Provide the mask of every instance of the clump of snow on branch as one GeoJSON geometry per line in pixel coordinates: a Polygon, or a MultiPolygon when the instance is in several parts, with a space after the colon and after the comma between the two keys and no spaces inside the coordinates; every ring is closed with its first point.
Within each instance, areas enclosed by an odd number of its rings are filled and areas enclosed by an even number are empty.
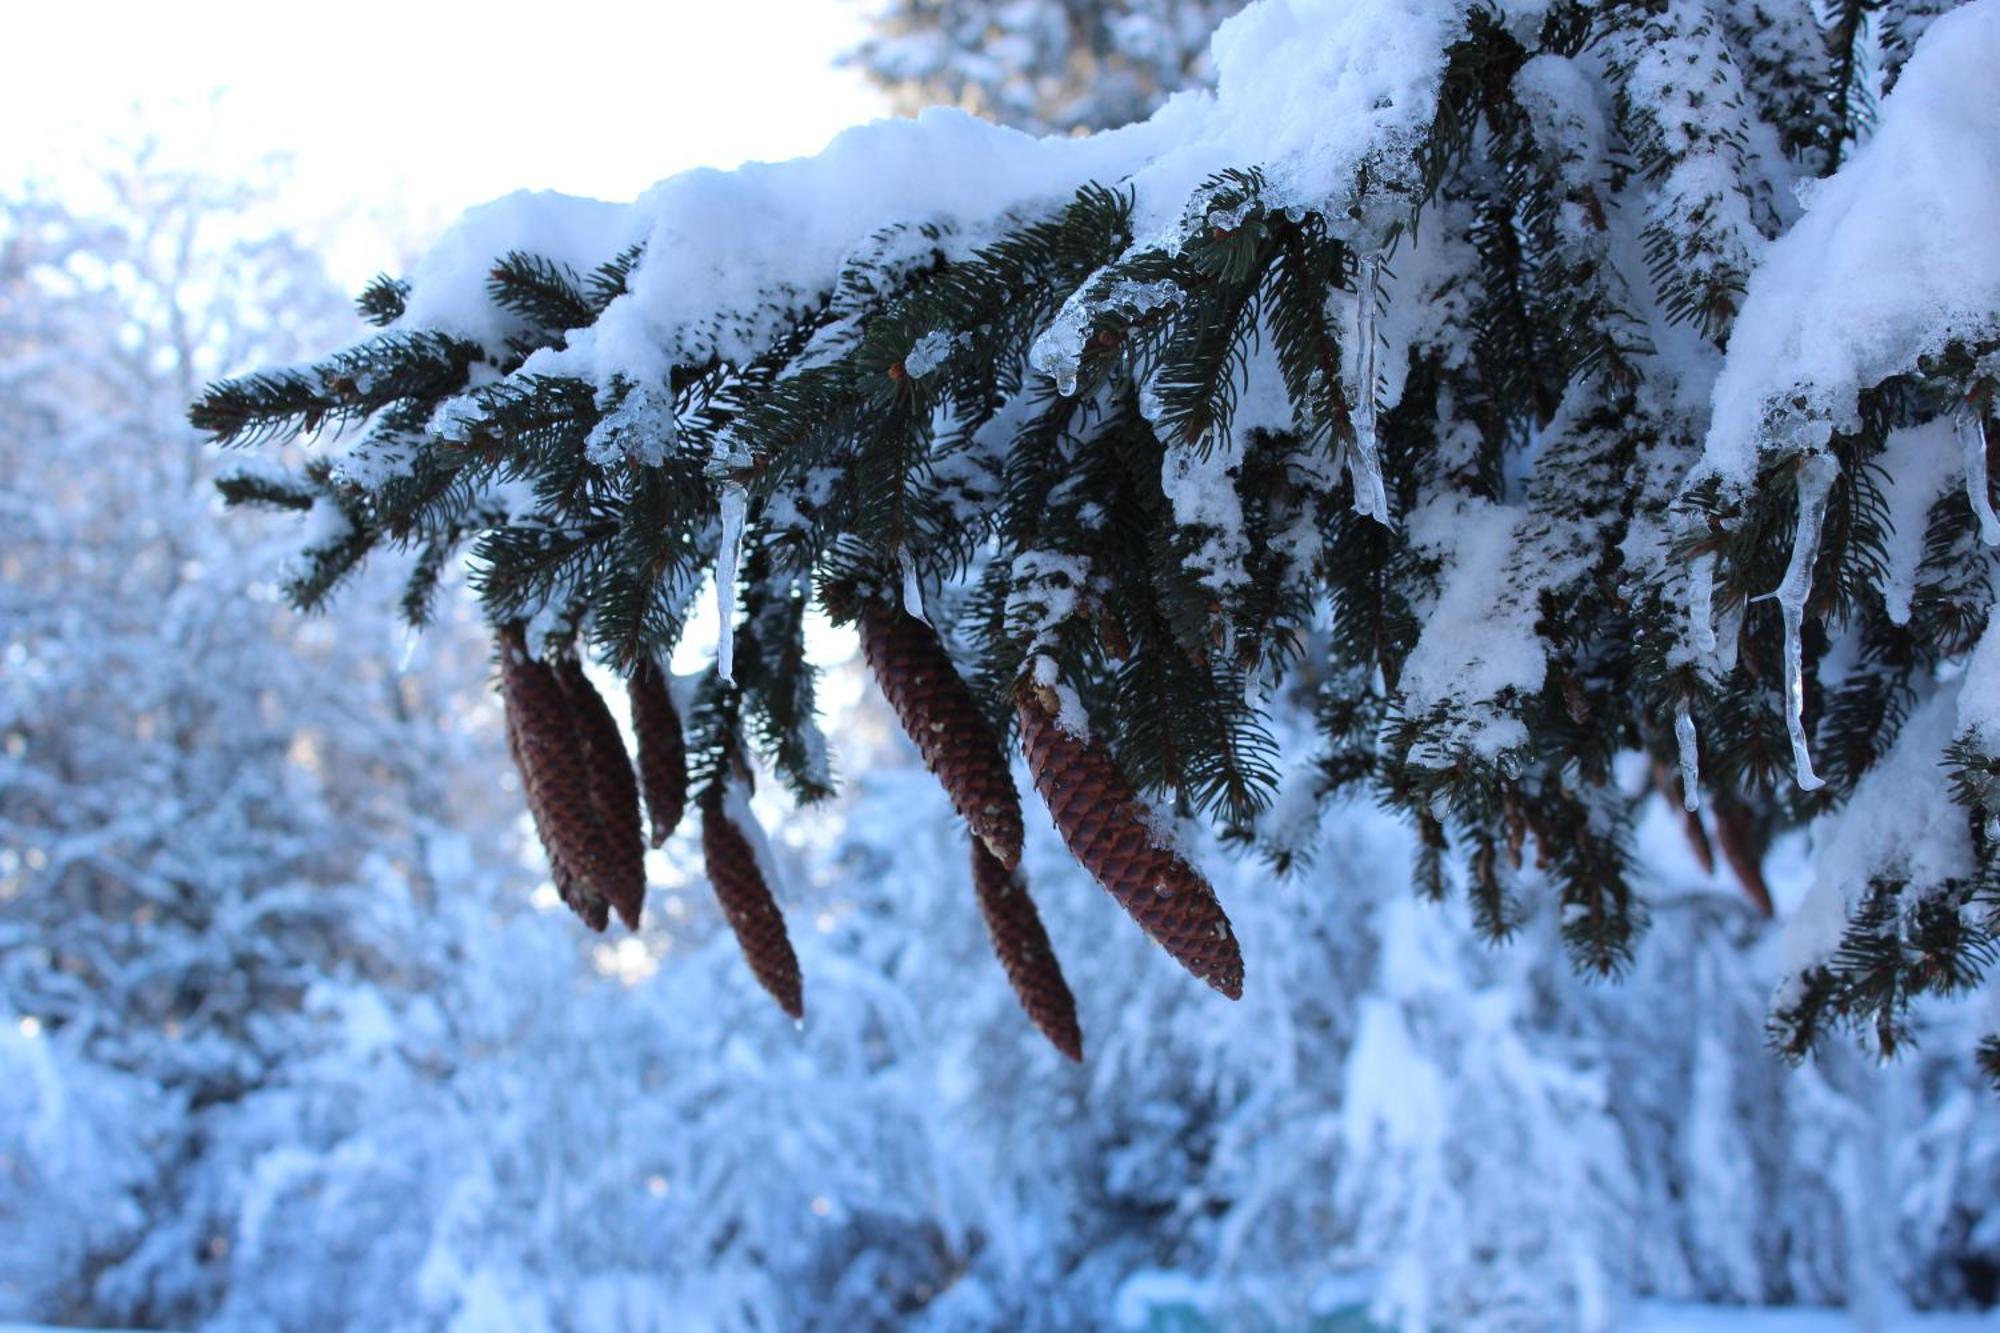
{"type": "Polygon", "coordinates": [[[1522,511],[1465,497],[1446,497],[1432,502],[1408,516],[1412,546],[1440,560],[1444,568],[1438,597],[1406,662],[1401,683],[1409,713],[1416,715],[1447,709],[1449,740],[1424,752],[1425,762],[1447,767],[1464,747],[1489,760],[1528,741],[1526,726],[1503,705],[1507,700],[1539,690],[1547,672],[1546,648],[1533,629],[1536,611],[1532,596],[1511,585],[1508,578],[1522,511]]]}
{"type": "Polygon", "coordinates": [[[858,238],[913,217],[939,217],[963,224],[938,244],[959,257],[992,238],[1001,220],[1067,197],[1087,181],[1124,182],[1134,193],[1137,245],[1171,239],[1185,205],[1201,182],[1219,170],[1260,163],[1271,183],[1268,202],[1322,208],[1348,226],[1372,248],[1402,219],[1401,196],[1380,183],[1415,180],[1417,150],[1433,114],[1443,52],[1461,19],[1456,4],[1413,5],[1391,1],[1267,0],[1226,23],[1214,38],[1218,91],[1182,95],[1145,122],[1082,138],[1037,139],[945,109],[848,130],[814,158],[676,175],[628,206],[524,192],[472,211],[417,267],[402,327],[435,329],[499,344],[513,327],[485,293],[492,256],[523,249],[584,271],[637,242],[647,246],[628,286],[592,326],[529,358],[521,374],[576,374],[599,385],[660,382],[674,364],[698,364],[715,354],[740,364],[757,355],[780,325],[781,298],[824,288],[858,238]],[[1358,193],[1355,178],[1365,162],[1378,188],[1358,193]]]}
{"type": "Polygon", "coordinates": [[[1980,0],[1936,19],[1884,104],[1874,133],[1838,172],[1815,187],[1808,212],[1770,247],[1749,283],[1715,390],[1703,467],[1731,483],[1747,484],[1768,440],[1785,449],[1822,442],[1831,430],[1853,428],[1858,391],[1911,369],[1951,339],[1994,336],[2000,303],[2000,247],[1992,222],[2000,213],[2000,104],[1990,94],[1992,71],[2000,65],[2000,5],[1980,0]]]}
{"type": "Polygon", "coordinates": [[[1958,728],[1962,693],[1948,686],[1920,705],[1906,721],[1886,756],[1860,780],[1850,801],[1837,812],[1817,820],[1812,831],[1812,884],[1784,931],[1781,1006],[1791,998],[1804,972],[1834,956],[1852,915],[1872,882],[1884,879],[1934,885],[1968,876],[1976,867],[1964,808],[1952,800],[1949,771],[1937,761],[1958,728]]]}

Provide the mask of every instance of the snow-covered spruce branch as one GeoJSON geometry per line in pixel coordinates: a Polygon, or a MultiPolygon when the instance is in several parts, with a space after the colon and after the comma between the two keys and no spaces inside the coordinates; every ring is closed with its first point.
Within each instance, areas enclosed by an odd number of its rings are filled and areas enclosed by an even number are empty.
{"type": "Polygon", "coordinates": [[[1984,88],[2000,56],[2000,0],[1977,0],[1928,23],[1871,133],[1789,89],[1777,69],[1829,57],[1811,22],[1766,23],[1709,0],[1468,6],[1443,0],[1263,1],[1216,34],[1217,92],[1177,97],[1145,122],[1085,138],[1035,140],[949,112],[851,130],[816,158],[673,178],[630,206],[522,195],[471,212],[404,283],[378,282],[363,303],[385,332],[326,361],[216,385],[193,418],[224,442],[364,423],[307,482],[348,524],[298,586],[313,601],[377,544],[471,551],[495,618],[580,630],[604,661],[627,671],[672,651],[694,590],[721,564],[727,647],[707,689],[802,797],[825,790],[810,726],[810,672],[797,642],[807,584],[904,604],[940,629],[997,726],[1037,688],[1152,801],[1251,836],[1275,786],[1266,719],[1316,690],[1328,791],[1365,783],[1424,830],[1423,874],[1440,890],[1454,849],[1486,930],[1507,934],[1535,863],[1559,895],[1574,958],[1593,973],[1623,969],[1645,915],[1630,886],[1628,828],[1647,787],[1620,780],[1632,751],[1700,786],[1747,882],[1769,837],[1811,821],[1820,846],[1849,846],[1802,915],[1780,1029],[1798,1052],[1843,1020],[1890,1042],[1910,996],[1975,984],[1994,948],[1994,839],[1969,781],[1931,783],[1907,838],[1856,834],[1855,794],[1899,761],[2000,772],[1985,739],[1990,487],[1984,454],[2000,372],[2000,115],[1984,88]]]}

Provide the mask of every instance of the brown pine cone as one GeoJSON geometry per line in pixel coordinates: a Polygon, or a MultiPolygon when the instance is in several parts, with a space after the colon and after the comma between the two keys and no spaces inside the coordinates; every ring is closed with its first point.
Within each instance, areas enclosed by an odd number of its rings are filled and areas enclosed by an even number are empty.
{"type": "Polygon", "coordinates": [[[1036,1026],[1060,1052],[1075,1062],[1082,1060],[1082,1040],[1073,996],[1067,985],[1045,929],[1021,874],[1004,866],[978,838],[971,842],[973,881],[979,905],[996,954],[1021,1005],[1036,1026]]]}
{"type": "Polygon", "coordinates": [[[783,917],[744,834],[729,818],[718,795],[703,799],[702,840],[706,869],[715,892],[752,973],[786,1013],[796,1020],[803,1018],[802,981],[796,956],[790,942],[783,917]]]}
{"type": "Polygon", "coordinates": [[[548,858],[553,881],[564,902],[594,930],[603,931],[608,921],[608,903],[596,886],[604,880],[602,827],[591,797],[583,749],[577,737],[570,704],[552,668],[528,655],[522,628],[515,623],[500,632],[501,691],[505,707],[510,751],[520,775],[527,805],[548,858]]]}
{"type": "Polygon", "coordinates": [[[551,879],[562,901],[594,931],[602,932],[608,926],[609,908],[605,900],[590,893],[573,870],[563,861],[554,849],[548,830],[547,817],[540,803],[533,796],[516,728],[510,720],[506,728],[509,752],[522,779],[524,796],[550,867],[551,879]]]}
{"type": "Polygon", "coordinates": [[[905,611],[880,600],[862,599],[857,615],[861,644],[872,671],[903,726],[976,835],[1008,870],[1018,865],[1022,840],[1022,823],[1017,794],[1000,744],[933,629],[905,611]]]}
{"type": "Polygon", "coordinates": [[[614,718],[577,658],[562,658],[555,671],[570,706],[574,727],[582,749],[592,805],[605,835],[601,853],[606,878],[595,885],[609,902],[629,929],[638,930],[646,889],[643,836],[636,779],[614,718]]]}
{"type": "Polygon", "coordinates": [[[1765,918],[1774,916],[1774,905],[1762,869],[1762,852],[1748,808],[1725,796],[1714,800],[1713,809],[1717,839],[1724,856],[1756,911],[1765,918]]]}
{"type": "Polygon", "coordinates": [[[628,681],[628,694],[637,744],[639,773],[646,808],[651,820],[651,844],[656,847],[663,845],[682,819],[685,810],[688,782],[685,739],[681,721],[671,697],[665,674],[650,658],[642,660],[628,681]]]}
{"type": "Polygon", "coordinates": [[[1194,974],[1231,999],[1241,998],[1243,967],[1239,946],[1213,890],[1194,867],[1169,848],[1158,845],[1148,811],[1102,745],[1076,737],[1059,724],[1055,702],[1038,691],[1024,690],[1017,700],[1024,752],[1035,783],[1070,851],[1154,940],[1194,974]]]}

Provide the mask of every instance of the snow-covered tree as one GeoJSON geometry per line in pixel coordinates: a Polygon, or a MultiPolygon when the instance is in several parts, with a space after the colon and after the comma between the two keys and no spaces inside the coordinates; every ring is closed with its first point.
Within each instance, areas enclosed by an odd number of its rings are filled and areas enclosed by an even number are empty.
{"type": "MultiPolygon", "coordinates": [[[[1995,0],[1821,24],[1809,8],[1703,4],[1261,3],[1217,32],[1217,93],[1176,99],[1143,124],[1092,137],[1035,141],[947,113],[850,132],[813,160],[676,179],[629,208],[525,195],[475,212],[413,274],[366,297],[384,331],[322,362],[214,385],[193,419],[226,442],[367,422],[297,479],[241,482],[232,495],[319,513],[297,599],[313,604],[377,545],[417,547],[421,571],[469,543],[495,624],[533,624],[523,660],[580,632],[604,662],[638,672],[675,648],[693,592],[713,569],[731,632],[687,719],[697,805],[726,810],[753,751],[802,799],[826,790],[802,635],[809,603],[842,620],[901,614],[935,629],[975,705],[931,691],[904,713],[986,843],[992,747],[1014,734],[1073,852],[1192,971],[1234,994],[1244,959],[1204,879],[1173,841],[1172,814],[1284,855],[1271,718],[1303,689],[1315,697],[1322,747],[1304,805],[1364,788],[1414,824],[1425,895],[1461,881],[1482,933],[1514,933],[1529,884],[1556,897],[1571,958],[1588,974],[1629,970],[1647,914],[1630,858],[1640,793],[1612,781],[1620,755],[1645,754],[1748,880],[1774,834],[1810,824],[1820,860],[1772,1021],[1795,1056],[1842,1022],[1893,1051],[1911,997],[1976,986],[1994,949],[1988,617],[1989,441],[2000,273],[1990,226],[1996,126],[1980,89],[2000,38],[1995,0]],[[1869,116],[1871,69],[1895,88],[1869,116]]],[[[581,853],[612,808],[581,785],[591,745],[520,727],[528,763],[579,909],[620,903],[620,871],[581,853]]],[[[743,917],[751,956],[773,967],[767,914],[743,917]]]]}
{"type": "Polygon", "coordinates": [[[266,518],[218,522],[212,454],[184,420],[185,399],[221,370],[287,356],[356,327],[307,246],[258,220],[259,190],[172,167],[150,148],[59,201],[32,188],[0,200],[0,872],[0,1315],[187,1322],[219,1300],[241,1196],[244,1142],[228,1128],[254,1098],[344,1032],[354,1015],[394,1012],[442,963],[429,902],[509,863],[513,801],[493,784],[452,786],[443,773],[495,748],[470,725],[484,712],[485,645],[451,631],[426,640],[421,674],[395,667],[406,632],[382,597],[359,599],[336,620],[304,621],[282,607],[274,581],[293,539],[266,518]],[[439,859],[481,833],[493,842],[481,858],[439,859]]]}
{"type": "Polygon", "coordinates": [[[1069,132],[1110,128],[1147,117],[1176,91],[1212,82],[1209,41],[1216,25],[1242,7],[1242,0],[891,0],[874,8],[871,35],[847,56],[908,111],[934,104],[954,105],[1003,123],[1038,132],[1069,132]]]}

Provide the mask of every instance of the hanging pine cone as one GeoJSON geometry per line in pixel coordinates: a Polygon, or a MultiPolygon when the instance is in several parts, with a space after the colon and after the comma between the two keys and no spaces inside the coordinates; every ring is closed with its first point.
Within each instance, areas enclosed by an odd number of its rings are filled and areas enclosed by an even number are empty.
{"type": "Polygon", "coordinates": [[[554,670],[570,706],[573,724],[582,750],[591,800],[604,836],[601,857],[605,878],[595,884],[629,929],[638,930],[646,889],[643,840],[637,783],[614,718],[577,658],[563,658],[554,670]]]}
{"type": "Polygon", "coordinates": [[[688,782],[685,739],[680,718],[671,697],[665,675],[650,658],[642,660],[628,681],[628,694],[636,738],[641,786],[651,823],[651,844],[660,847],[678,826],[685,810],[688,782]]]}
{"type": "Polygon", "coordinates": [[[1716,828],[1717,842],[1752,905],[1761,916],[1768,918],[1774,916],[1774,905],[1762,869],[1762,851],[1748,808],[1725,796],[1715,800],[1713,810],[1716,828]]]}
{"type": "Polygon", "coordinates": [[[1158,841],[1148,811],[1103,746],[1076,736],[1059,723],[1057,700],[1045,690],[1023,690],[1017,701],[1023,748],[1033,779],[1070,851],[1154,940],[1191,972],[1231,999],[1240,998],[1243,972],[1240,948],[1212,888],[1188,862],[1158,841]]]}
{"type": "Polygon", "coordinates": [[[501,692],[505,706],[510,751],[519,772],[527,805],[549,861],[552,879],[564,902],[594,930],[603,931],[608,921],[608,902],[597,886],[605,880],[603,829],[591,795],[583,748],[578,739],[571,706],[552,668],[528,655],[523,628],[515,623],[500,631],[501,692]]]}
{"type": "Polygon", "coordinates": [[[903,726],[976,835],[1008,870],[1018,865],[1023,835],[1018,799],[1001,746],[932,627],[898,607],[873,599],[863,599],[856,610],[861,644],[872,671],[903,726]]]}
{"type": "Polygon", "coordinates": [[[521,778],[527,805],[549,864],[552,881],[562,901],[594,931],[603,931],[609,923],[609,907],[605,900],[590,893],[578,874],[569,867],[556,850],[550,834],[548,818],[542,803],[536,800],[516,727],[510,718],[506,727],[509,753],[521,778]]]}
{"type": "Polygon", "coordinates": [[[996,954],[1021,1005],[1035,1025],[1061,1053],[1074,1061],[1082,1060],[1082,1040],[1073,996],[1067,985],[1045,929],[1020,872],[1006,868],[979,838],[971,842],[973,881],[979,905],[996,954]]]}
{"type": "Polygon", "coordinates": [[[753,975],[787,1014],[796,1019],[803,1018],[802,983],[799,967],[782,914],[763,875],[749,841],[725,811],[719,792],[711,792],[702,802],[702,841],[707,874],[753,975]]]}

